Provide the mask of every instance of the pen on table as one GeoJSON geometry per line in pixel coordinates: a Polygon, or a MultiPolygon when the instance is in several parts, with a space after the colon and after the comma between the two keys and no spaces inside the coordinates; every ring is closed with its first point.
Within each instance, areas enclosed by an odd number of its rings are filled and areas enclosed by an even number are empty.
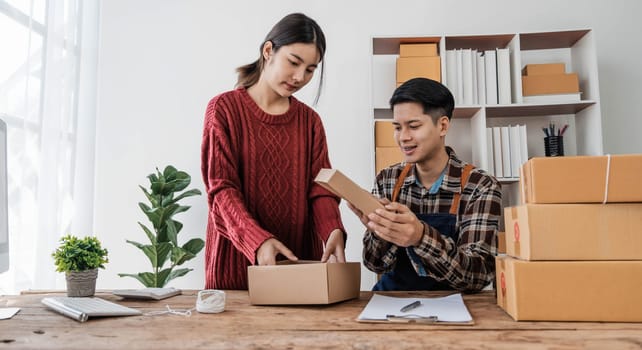
{"type": "Polygon", "coordinates": [[[421,306],[421,301],[417,300],[405,306],[404,306],[399,310],[402,312],[407,312],[421,306]]]}

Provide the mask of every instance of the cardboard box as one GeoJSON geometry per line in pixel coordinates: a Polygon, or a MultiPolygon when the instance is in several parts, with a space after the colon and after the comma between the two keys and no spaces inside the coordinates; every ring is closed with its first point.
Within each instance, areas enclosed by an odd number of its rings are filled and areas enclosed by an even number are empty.
{"type": "Polygon", "coordinates": [[[544,262],[524,261],[505,256],[497,256],[496,261],[497,304],[516,320],[549,321],[596,321],[619,322],[642,322],[642,299],[639,294],[642,289],[642,261],[574,261],[560,262],[548,261],[544,262]]]}
{"type": "Polygon", "coordinates": [[[428,78],[440,82],[441,80],[441,64],[439,56],[433,56],[431,57],[398,57],[396,64],[396,78],[398,83],[402,83],[413,78],[420,77],[428,78]]]}
{"type": "Polygon", "coordinates": [[[401,57],[407,57],[430,56],[438,56],[437,49],[437,43],[422,43],[418,44],[414,43],[412,44],[400,44],[399,55],[401,57]]]}
{"type": "Polygon", "coordinates": [[[507,255],[527,260],[642,260],[642,203],[625,204],[528,204],[505,208],[504,214],[506,235],[506,251],[507,255]]]}
{"type": "Polygon", "coordinates": [[[524,96],[552,94],[562,94],[579,92],[579,79],[577,74],[573,73],[567,74],[535,75],[522,76],[522,87],[524,96]]]}
{"type": "Polygon", "coordinates": [[[522,75],[534,76],[535,75],[546,75],[565,74],[565,63],[551,63],[549,64],[529,64],[525,66],[522,70],[522,75]]]}
{"type": "Polygon", "coordinates": [[[356,262],[340,263],[321,263],[317,261],[280,261],[277,265],[261,266],[248,266],[248,288],[251,305],[286,305],[309,304],[329,304],[360,297],[360,263],[356,262]]]}
{"type": "Polygon", "coordinates": [[[524,164],[521,169],[520,184],[522,202],[529,203],[602,203],[606,198],[606,202],[642,202],[642,186],[640,182],[640,174],[642,170],[642,154],[632,155],[612,155],[609,161],[607,156],[534,157],[524,164]],[[609,170],[607,186],[607,168],[609,170]]]}
{"type": "Polygon", "coordinates": [[[399,147],[394,139],[394,130],[395,132],[394,126],[391,121],[375,121],[375,147],[399,147]]]}
{"type": "Polygon", "coordinates": [[[335,169],[322,169],[315,178],[315,182],[349,202],[357,208],[367,215],[379,208],[385,208],[376,197],[375,197],[369,192],[365,190],[339,171],[335,169]]]}
{"type": "Polygon", "coordinates": [[[404,158],[403,154],[397,145],[396,147],[376,147],[375,152],[375,161],[376,171],[377,175],[382,169],[384,169],[389,166],[399,163],[403,162],[404,158]]]}
{"type": "Polygon", "coordinates": [[[498,250],[498,254],[505,254],[506,252],[506,234],[507,233],[499,231],[501,232],[497,232],[497,238],[498,250]]]}

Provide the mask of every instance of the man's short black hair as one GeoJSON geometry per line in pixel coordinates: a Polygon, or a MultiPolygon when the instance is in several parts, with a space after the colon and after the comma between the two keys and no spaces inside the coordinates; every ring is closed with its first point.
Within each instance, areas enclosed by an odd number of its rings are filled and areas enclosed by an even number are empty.
{"type": "Polygon", "coordinates": [[[454,107],[454,100],[453,96],[447,87],[436,81],[425,78],[413,78],[400,85],[394,92],[390,100],[390,107],[392,108],[397,104],[407,102],[415,102],[422,105],[424,114],[430,115],[435,124],[441,116],[447,116],[450,121],[454,107]]]}

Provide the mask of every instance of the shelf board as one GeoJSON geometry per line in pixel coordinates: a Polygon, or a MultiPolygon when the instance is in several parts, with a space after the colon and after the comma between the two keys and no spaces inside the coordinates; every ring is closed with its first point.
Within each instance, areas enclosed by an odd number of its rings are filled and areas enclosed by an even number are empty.
{"type": "Polygon", "coordinates": [[[579,40],[591,30],[576,30],[556,32],[528,33],[524,33],[520,34],[520,42],[521,50],[535,50],[548,49],[571,48],[579,40]]]}
{"type": "Polygon", "coordinates": [[[500,34],[496,35],[482,35],[460,36],[445,36],[446,50],[461,49],[492,50],[496,48],[505,48],[515,36],[517,34],[500,34]]]}
{"type": "Polygon", "coordinates": [[[519,177],[514,177],[516,178],[510,177],[511,178],[503,177],[499,177],[495,179],[499,180],[497,181],[504,184],[515,183],[519,181],[519,177]]]}
{"type": "Polygon", "coordinates": [[[584,109],[590,106],[595,105],[595,101],[579,101],[581,102],[546,104],[523,104],[501,105],[486,106],[486,115],[488,118],[503,117],[513,117],[536,116],[552,115],[575,114],[584,109]]]}
{"type": "MultiPolygon", "coordinates": [[[[473,117],[481,108],[480,106],[467,106],[465,107],[458,107],[454,109],[452,118],[463,119],[469,119],[473,117]]],[[[374,119],[392,119],[393,117],[392,110],[388,108],[374,108],[374,119]]]]}
{"type": "Polygon", "coordinates": [[[380,37],[376,38],[373,38],[373,54],[378,55],[376,54],[386,55],[384,54],[393,55],[399,55],[399,45],[403,43],[439,43],[441,38],[439,37],[391,37],[385,38],[380,37]]]}

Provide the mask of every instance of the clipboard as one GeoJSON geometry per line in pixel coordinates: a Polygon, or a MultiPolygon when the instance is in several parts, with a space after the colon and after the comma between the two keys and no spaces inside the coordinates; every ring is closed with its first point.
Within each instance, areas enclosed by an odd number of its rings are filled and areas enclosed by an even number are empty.
{"type": "Polygon", "coordinates": [[[436,325],[474,325],[474,321],[463,301],[462,295],[459,293],[443,297],[431,298],[401,297],[393,297],[374,293],[371,299],[357,318],[357,322],[372,323],[409,323],[436,325]],[[402,308],[412,302],[420,302],[422,306],[411,309],[407,312],[401,312],[402,308]]]}

